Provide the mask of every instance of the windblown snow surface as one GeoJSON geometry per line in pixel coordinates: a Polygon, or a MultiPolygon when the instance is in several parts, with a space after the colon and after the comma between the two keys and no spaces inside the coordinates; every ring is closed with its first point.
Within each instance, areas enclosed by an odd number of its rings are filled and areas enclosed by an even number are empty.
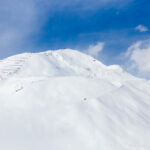
{"type": "Polygon", "coordinates": [[[150,150],[150,82],[147,80],[136,78],[126,72],[120,67],[116,65],[110,66],[106,66],[97,60],[85,54],[83,54],[77,51],[67,49],[67,50],[48,51],[40,53],[26,53],[10,57],[0,61],[0,150],[150,150]]]}

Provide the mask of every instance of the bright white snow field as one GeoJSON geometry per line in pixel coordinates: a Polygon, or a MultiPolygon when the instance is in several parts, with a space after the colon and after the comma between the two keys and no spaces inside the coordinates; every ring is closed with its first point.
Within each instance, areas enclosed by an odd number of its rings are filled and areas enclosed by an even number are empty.
{"type": "Polygon", "coordinates": [[[48,51],[40,53],[26,53],[10,57],[0,61],[0,150],[150,150],[150,81],[137,78],[127,73],[120,67],[116,65],[110,66],[106,66],[97,60],[85,54],[72,50],[66,50],[48,51]]]}

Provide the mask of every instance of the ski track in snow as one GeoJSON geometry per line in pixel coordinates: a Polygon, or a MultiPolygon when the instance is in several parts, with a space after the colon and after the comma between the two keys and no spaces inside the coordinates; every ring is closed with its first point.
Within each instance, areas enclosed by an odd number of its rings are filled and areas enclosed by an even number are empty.
{"type": "Polygon", "coordinates": [[[9,77],[14,76],[12,75],[17,74],[22,67],[23,65],[31,56],[30,54],[25,54],[23,55],[19,55],[15,57],[13,56],[11,57],[0,61],[0,78],[1,80],[6,79],[9,77]]]}

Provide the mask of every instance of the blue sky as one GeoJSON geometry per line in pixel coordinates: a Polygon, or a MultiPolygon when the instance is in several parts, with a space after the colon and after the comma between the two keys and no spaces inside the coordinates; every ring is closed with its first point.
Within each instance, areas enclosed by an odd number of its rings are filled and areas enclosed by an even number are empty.
{"type": "Polygon", "coordinates": [[[101,60],[104,63],[108,65],[116,63],[122,65],[131,58],[126,58],[122,57],[122,54],[127,52],[129,47],[135,43],[139,41],[144,41],[150,39],[150,30],[149,32],[150,24],[150,0],[78,0],[54,0],[56,1],[48,0],[4,0],[0,0],[0,58],[3,58],[12,55],[24,52],[37,52],[46,50],[51,49],[70,48],[79,50],[84,52],[88,49],[90,45],[95,45],[99,42],[104,42],[103,50],[98,54],[97,58],[101,60]]]}

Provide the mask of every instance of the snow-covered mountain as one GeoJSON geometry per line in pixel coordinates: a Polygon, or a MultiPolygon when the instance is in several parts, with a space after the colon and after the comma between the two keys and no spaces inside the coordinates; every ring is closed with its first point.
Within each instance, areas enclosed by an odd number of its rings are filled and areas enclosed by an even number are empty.
{"type": "Polygon", "coordinates": [[[85,54],[73,50],[69,50],[48,51],[40,53],[26,53],[10,57],[0,61],[0,149],[3,150],[150,150],[150,82],[147,80],[137,78],[127,73],[120,67],[116,65],[110,66],[106,66],[97,60],[85,54]]]}

